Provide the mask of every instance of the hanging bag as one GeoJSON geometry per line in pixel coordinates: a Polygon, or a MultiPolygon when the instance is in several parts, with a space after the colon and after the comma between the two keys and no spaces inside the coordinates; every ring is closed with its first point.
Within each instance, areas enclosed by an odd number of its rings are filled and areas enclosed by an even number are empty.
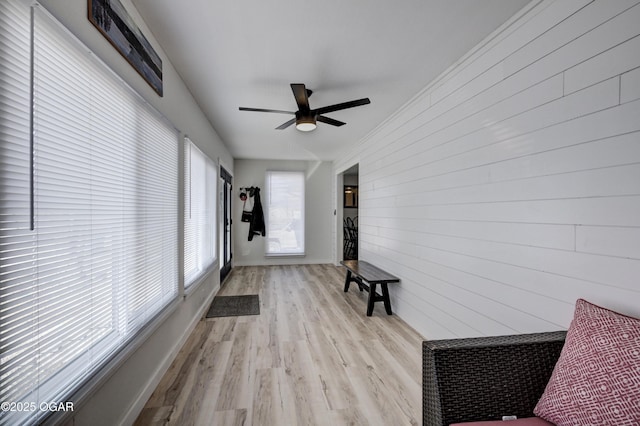
{"type": "Polygon", "coordinates": [[[240,199],[243,200],[243,209],[241,219],[242,222],[251,222],[252,216],[252,209],[251,207],[247,207],[247,194],[245,191],[241,191],[240,195],[240,199]]]}
{"type": "Polygon", "coordinates": [[[241,220],[243,222],[251,222],[252,214],[252,212],[243,210],[241,220]]]}

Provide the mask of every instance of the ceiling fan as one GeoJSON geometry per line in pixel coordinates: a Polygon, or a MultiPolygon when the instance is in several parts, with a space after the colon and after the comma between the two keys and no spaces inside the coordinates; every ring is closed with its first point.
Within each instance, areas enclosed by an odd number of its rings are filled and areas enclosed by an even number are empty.
{"type": "Polygon", "coordinates": [[[295,123],[298,130],[305,131],[315,130],[317,121],[339,127],[347,123],[327,117],[322,114],[369,104],[370,100],[367,98],[360,99],[314,109],[310,108],[308,98],[312,95],[312,90],[306,88],[304,84],[293,84],[292,82],[291,86],[298,108],[297,112],[268,109],[239,107],[240,111],[252,111],[295,115],[295,117],[279,126],[275,129],[281,130],[285,129],[295,123]]]}

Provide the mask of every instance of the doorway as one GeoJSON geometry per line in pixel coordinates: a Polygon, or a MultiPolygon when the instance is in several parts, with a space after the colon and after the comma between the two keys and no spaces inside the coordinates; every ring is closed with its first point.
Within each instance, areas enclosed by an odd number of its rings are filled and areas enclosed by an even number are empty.
{"type": "Polygon", "coordinates": [[[343,260],[354,260],[358,259],[358,205],[359,193],[358,189],[359,175],[359,169],[357,164],[343,172],[342,178],[342,210],[343,225],[342,223],[343,233],[343,260]]]}
{"type": "Polygon", "coordinates": [[[222,167],[220,167],[220,198],[222,209],[221,222],[220,255],[220,282],[222,283],[231,271],[232,267],[231,233],[232,217],[231,213],[232,187],[232,175],[222,167]]]}

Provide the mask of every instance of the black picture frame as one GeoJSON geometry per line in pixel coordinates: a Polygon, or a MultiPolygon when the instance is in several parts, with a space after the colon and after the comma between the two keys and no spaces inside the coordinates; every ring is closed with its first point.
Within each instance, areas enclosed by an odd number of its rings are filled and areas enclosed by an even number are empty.
{"type": "Polygon", "coordinates": [[[344,208],[358,208],[358,185],[344,185],[344,208]]]}
{"type": "Polygon", "coordinates": [[[119,0],[88,0],[88,19],[120,53],[154,90],[159,96],[163,97],[163,86],[162,63],[161,59],[147,40],[119,0]]]}

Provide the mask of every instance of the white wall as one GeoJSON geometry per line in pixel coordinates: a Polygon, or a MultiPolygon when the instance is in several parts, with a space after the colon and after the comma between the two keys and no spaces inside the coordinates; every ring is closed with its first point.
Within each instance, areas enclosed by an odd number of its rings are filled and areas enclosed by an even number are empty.
{"type": "Polygon", "coordinates": [[[332,193],[332,166],[330,162],[299,161],[281,160],[241,160],[235,160],[234,194],[232,203],[233,229],[233,266],[258,265],[330,263],[332,258],[333,236],[330,231],[334,217],[334,211],[332,193]],[[239,197],[239,187],[259,186],[261,190],[261,198],[266,216],[268,208],[265,204],[265,178],[267,170],[274,171],[302,171],[306,172],[305,191],[305,249],[306,255],[302,257],[264,257],[266,238],[261,236],[255,236],[252,241],[248,241],[249,223],[241,222],[242,202],[239,197]]]}
{"type": "Polygon", "coordinates": [[[352,164],[359,163],[360,179],[359,237],[360,256],[401,277],[402,282],[391,290],[393,310],[429,339],[519,333],[562,329],[568,327],[577,297],[640,317],[640,24],[640,5],[635,1],[543,1],[505,25],[425,89],[426,90],[334,163],[334,175],[352,164]]]}
{"type": "MultiPolygon", "coordinates": [[[[201,285],[184,298],[179,300],[175,309],[128,359],[124,360],[118,369],[80,405],[76,404],[74,413],[68,424],[83,425],[111,425],[132,423],[193,328],[219,287],[219,270],[217,266],[206,278],[201,285]]],[[[193,141],[214,160],[219,160],[232,171],[233,159],[217,134],[203,114],[177,73],[130,2],[126,0],[120,0],[163,60],[164,97],[160,98],[129,64],[90,23],[87,18],[87,0],[40,0],[41,4],[59,20],[92,51],[152,105],[164,115],[184,134],[188,134],[193,141]]],[[[182,242],[178,241],[180,257],[183,251],[182,242]]]]}

